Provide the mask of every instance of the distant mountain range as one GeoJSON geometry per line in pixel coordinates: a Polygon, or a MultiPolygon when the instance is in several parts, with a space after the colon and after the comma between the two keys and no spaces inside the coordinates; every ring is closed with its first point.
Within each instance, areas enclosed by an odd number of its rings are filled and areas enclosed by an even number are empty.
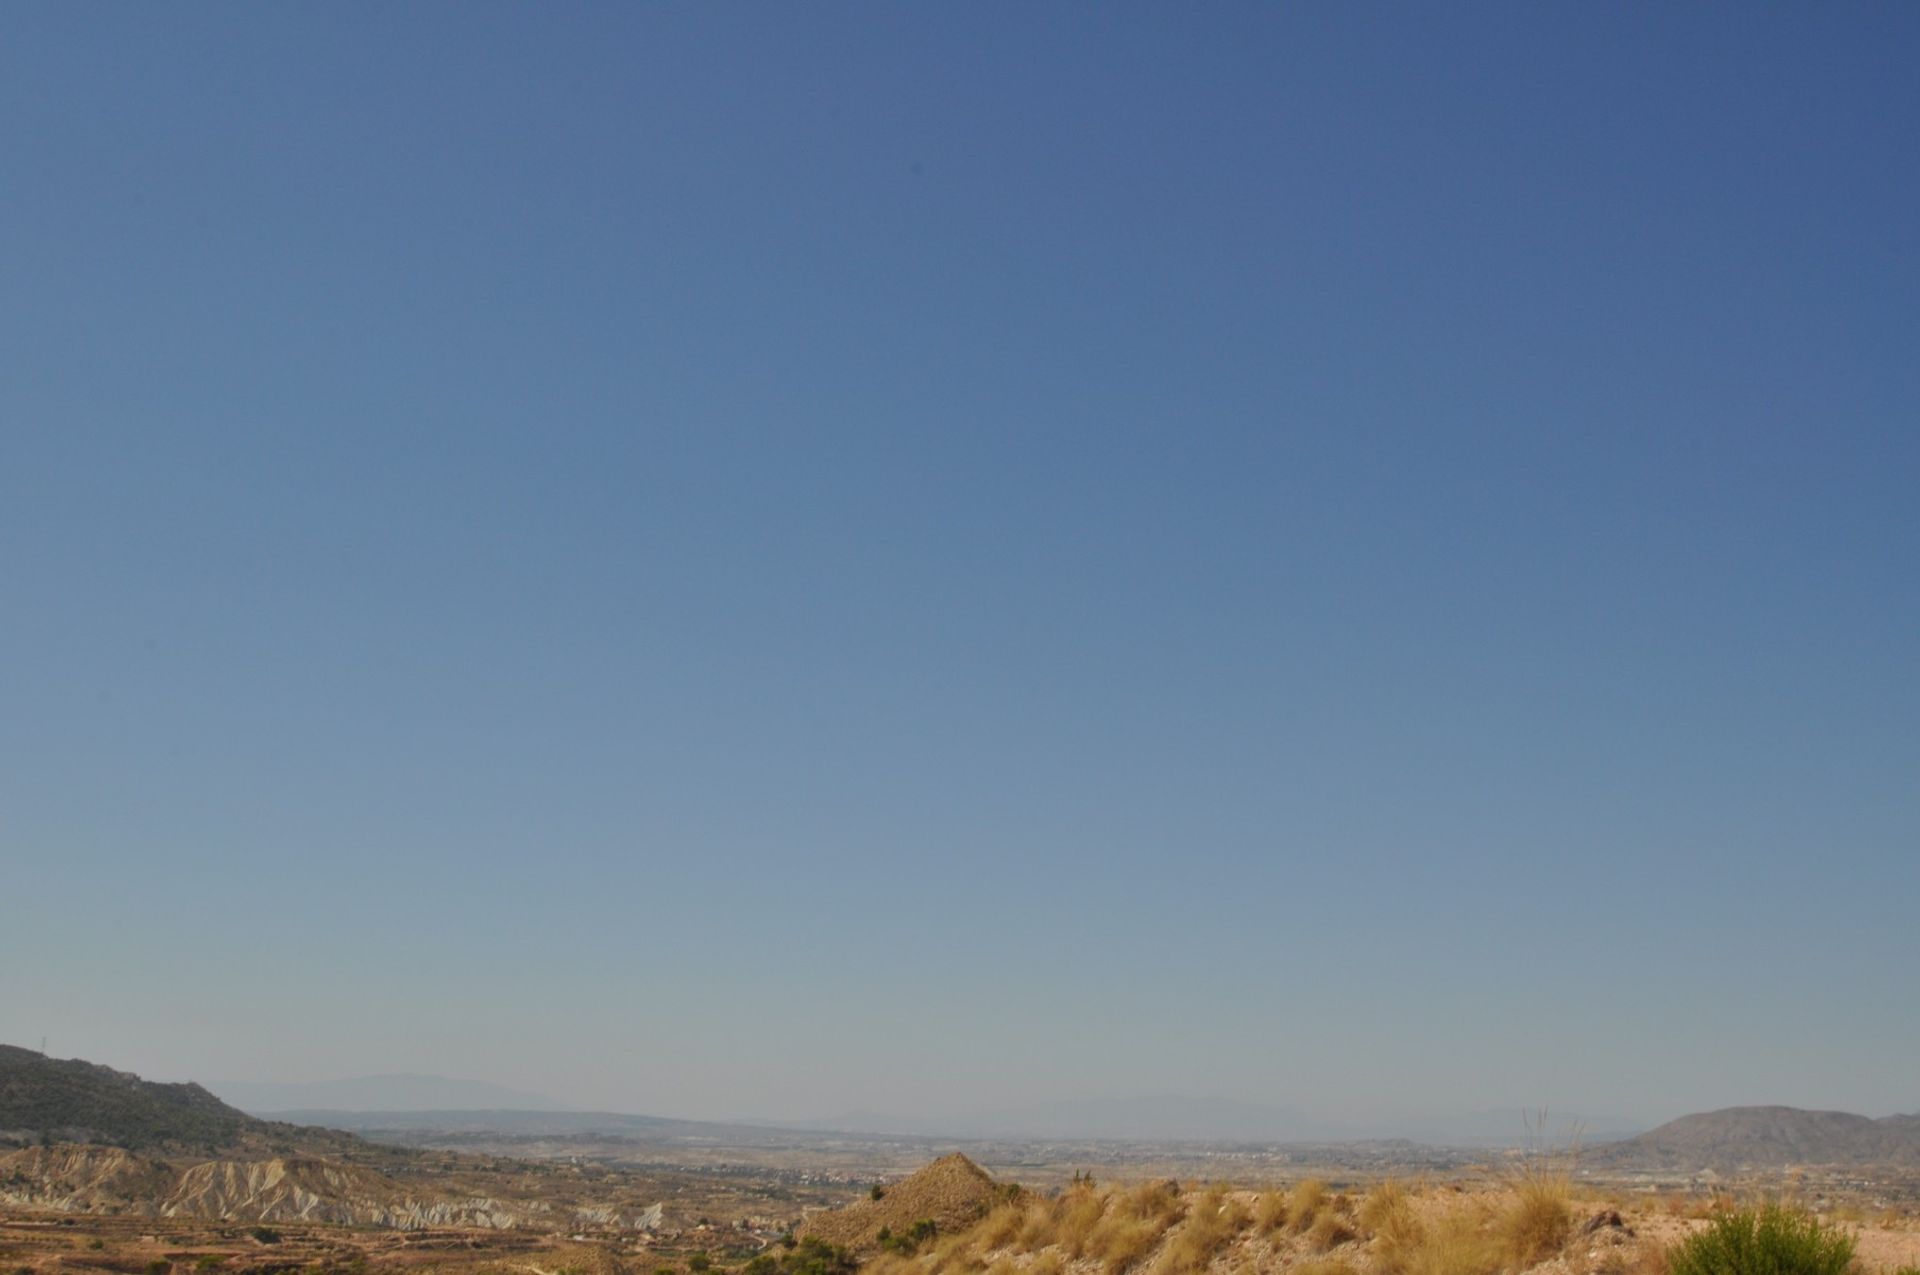
{"type": "Polygon", "coordinates": [[[1780,1106],[1749,1106],[1684,1116],[1640,1135],[1582,1153],[1584,1166],[1619,1171],[1675,1172],[1777,1168],[1795,1165],[1887,1165],[1920,1166],[1920,1115],[1898,1115],[1877,1119],[1839,1111],[1816,1111],[1780,1106]]]}
{"type": "Polygon", "coordinates": [[[1229,1099],[1164,1094],[1070,1100],[947,1117],[912,1117],[857,1110],[829,1119],[784,1124],[788,1128],[973,1139],[1044,1139],[1066,1141],[1154,1141],[1296,1143],[1407,1140],[1447,1146],[1521,1146],[1533,1140],[1567,1142],[1577,1134],[1583,1145],[1627,1137],[1634,1129],[1624,1120],[1555,1114],[1545,1128],[1530,1128],[1528,1115],[1518,1108],[1480,1111],[1424,1119],[1356,1121],[1309,1116],[1295,1109],[1229,1099]]]}
{"type": "MultiPolygon", "coordinates": [[[[904,1119],[866,1113],[802,1124],[708,1122],[618,1113],[533,1109],[522,1106],[344,1110],[322,1106],[272,1111],[263,1104],[280,1094],[403,1101],[410,1097],[454,1096],[510,1104],[533,1096],[482,1083],[417,1076],[385,1076],[313,1086],[254,1086],[250,1093],[259,1115],[238,1109],[196,1084],[155,1083],[87,1061],[50,1059],[30,1050],[0,1044],[0,1146],[90,1142],[132,1149],[212,1150],[359,1156],[370,1148],[341,1129],[373,1134],[378,1141],[425,1144],[425,1135],[502,1135],[525,1138],[603,1136],[669,1144],[717,1146],[804,1145],[846,1134],[903,1139],[1243,1142],[1359,1141],[1369,1134],[1313,1120],[1291,1110],[1225,1099],[1161,1096],[1085,1099],[950,1118],[904,1119]]],[[[1811,1165],[1920,1165],[1920,1113],[1873,1119],[1852,1113],[1760,1105],[1684,1116],[1650,1131],[1615,1141],[1587,1133],[1580,1157],[1583,1167],[1616,1172],[1683,1172],[1811,1165]]],[[[1449,1138],[1424,1128],[1403,1133],[1433,1143],[1519,1143],[1524,1127],[1517,1114],[1481,1113],[1468,1128],[1477,1136],[1449,1138]]],[[[246,1087],[224,1085],[227,1094],[247,1095],[246,1087]]]]}
{"type": "Polygon", "coordinates": [[[365,1112],[482,1110],[554,1111],[566,1108],[546,1097],[486,1082],[417,1074],[386,1074],[347,1079],[298,1083],[239,1081],[210,1081],[206,1087],[227,1103],[253,1115],[294,1111],[342,1111],[365,1112]]]}
{"type": "Polygon", "coordinates": [[[1011,1139],[1159,1141],[1299,1141],[1326,1135],[1330,1129],[1294,1110],[1229,1099],[1169,1094],[1068,1100],[939,1117],[900,1116],[868,1111],[851,1112],[831,1119],[789,1123],[784,1127],[909,1136],[940,1136],[965,1139],[1011,1139]]]}
{"type": "Polygon", "coordinates": [[[829,1134],[780,1126],[711,1122],[611,1112],[490,1109],[464,1109],[397,1111],[295,1110],[270,1113],[277,1119],[300,1124],[320,1124],[357,1133],[379,1142],[403,1145],[430,1145],[443,1138],[470,1139],[489,1134],[528,1139],[605,1137],[666,1144],[710,1146],[792,1145],[825,1140],[829,1134]]]}

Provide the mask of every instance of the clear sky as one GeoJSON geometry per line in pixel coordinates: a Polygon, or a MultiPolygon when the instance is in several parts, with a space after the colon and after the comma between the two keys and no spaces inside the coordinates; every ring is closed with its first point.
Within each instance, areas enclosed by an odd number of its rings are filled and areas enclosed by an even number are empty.
{"type": "Polygon", "coordinates": [[[44,5],[8,7],[0,70],[0,1038],[168,1077],[300,1080],[398,1071],[456,1074],[628,1111],[806,1117],[1172,1091],[1373,1114],[1547,1104],[1649,1120],[1739,1102],[1914,1111],[1920,1038],[1920,7],[1909,5],[44,5]]]}

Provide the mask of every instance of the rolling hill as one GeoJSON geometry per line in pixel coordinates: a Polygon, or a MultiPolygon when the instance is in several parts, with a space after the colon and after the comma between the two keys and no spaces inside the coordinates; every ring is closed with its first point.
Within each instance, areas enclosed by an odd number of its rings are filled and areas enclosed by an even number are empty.
{"type": "Polygon", "coordinates": [[[249,1132],[268,1132],[271,1128],[220,1101],[199,1085],[148,1082],[135,1075],[77,1059],[57,1060],[23,1048],[0,1045],[0,1145],[26,1145],[37,1142],[102,1143],[133,1149],[179,1146],[214,1148],[231,1146],[249,1132]]]}
{"type": "Polygon", "coordinates": [[[1583,1163],[1596,1168],[1647,1171],[1739,1170],[1804,1165],[1920,1165],[1920,1116],[1908,1115],[1876,1119],[1847,1112],[1807,1110],[1782,1106],[1733,1107],[1684,1116],[1642,1134],[1584,1152],[1583,1163]]]}

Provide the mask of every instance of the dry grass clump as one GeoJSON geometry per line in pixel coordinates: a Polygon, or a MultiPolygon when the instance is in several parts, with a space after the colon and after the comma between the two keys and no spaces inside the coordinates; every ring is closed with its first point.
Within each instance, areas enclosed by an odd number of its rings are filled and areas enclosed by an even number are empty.
{"type": "Polygon", "coordinates": [[[1668,1275],[1667,1249],[1665,1245],[1644,1240],[1635,1245],[1613,1249],[1605,1254],[1598,1265],[1599,1275],[1668,1275]]]}
{"type": "Polygon", "coordinates": [[[1213,1187],[1199,1197],[1188,1211],[1185,1221],[1170,1233],[1163,1253],[1155,1268],[1157,1275],[1193,1275],[1206,1269],[1215,1255],[1245,1231],[1252,1218],[1242,1202],[1228,1195],[1224,1187],[1213,1187]]]}
{"type": "Polygon", "coordinates": [[[986,1271],[988,1264],[975,1247],[973,1235],[963,1231],[942,1237],[933,1247],[926,1262],[927,1268],[942,1275],[968,1275],[986,1271]]]}
{"type": "Polygon", "coordinates": [[[1573,1222],[1571,1178],[1563,1167],[1538,1162],[1529,1166],[1513,1184],[1512,1198],[1496,1219],[1494,1230],[1504,1258],[1515,1269],[1525,1269],[1561,1251],[1571,1234],[1573,1222]]]}
{"type": "Polygon", "coordinates": [[[1056,1232],[1060,1215],[1067,1206],[1069,1197],[1064,1196],[1055,1200],[1037,1197],[1031,1200],[1014,1238],[1014,1243],[1022,1250],[1033,1251],[1047,1246],[1056,1232]]]}
{"type": "Polygon", "coordinates": [[[1332,1197],[1327,1184],[1320,1179],[1308,1178],[1296,1183],[1287,1196],[1286,1205],[1287,1226],[1295,1233],[1306,1233],[1312,1228],[1322,1212],[1330,1206],[1332,1197]]]}
{"type": "Polygon", "coordinates": [[[1358,1275],[1353,1266],[1341,1260],[1321,1257],[1306,1259],[1289,1268],[1288,1275],[1358,1275]]]}
{"type": "Polygon", "coordinates": [[[1094,1237],[1093,1247],[1102,1264],[1104,1275],[1123,1275],[1146,1258],[1160,1243],[1167,1227],[1154,1219],[1123,1216],[1117,1213],[1105,1222],[1094,1237]]]}
{"type": "Polygon", "coordinates": [[[1187,1206],[1178,1183],[1169,1180],[1141,1184],[1121,1196],[1116,1203],[1116,1210],[1125,1217],[1157,1221],[1163,1229],[1169,1227],[1183,1215],[1187,1206]]]}
{"type": "Polygon", "coordinates": [[[1501,1268],[1501,1250],[1489,1230],[1484,1213],[1477,1209],[1466,1209],[1446,1214],[1433,1225],[1423,1228],[1419,1241],[1407,1256],[1403,1275],[1490,1275],[1501,1268]]]}
{"type": "Polygon", "coordinates": [[[995,1206],[977,1226],[974,1233],[983,1249],[991,1251],[1007,1247],[1019,1237],[1030,1216],[1032,1203],[1024,1198],[1014,1198],[995,1206]]]}
{"type": "Polygon", "coordinates": [[[1327,1207],[1321,1211],[1306,1233],[1307,1242],[1312,1251],[1323,1252],[1357,1238],[1357,1233],[1341,1209],[1334,1207],[1327,1207]]]}
{"type": "Polygon", "coordinates": [[[1108,1202],[1107,1194],[1090,1187],[1081,1187],[1070,1191],[1062,1197],[1055,1211],[1051,1236],[1041,1241],[1055,1243],[1071,1258],[1078,1259],[1087,1254],[1092,1238],[1106,1211],[1108,1202]]]}
{"type": "Polygon", "coordinates": [[[1027,1275],[1061,1275],[1064,1268],[1064,1260],[1056,1250],[1048,1250],[1039,1254],[1028,1267],[1027,1275]]]}
{"type": "Polygon", "coordinates": [[[1283,1229],[1287,1222],[1287,1196],[1284,1191],[1268,1190],[1260,1193],[1253,1206],[1253,1224],[1256,1231],[1263,1236],[1273,1234],[1283,1229]]]}
{"type": "Polygon", "coordinates": [[[1112,1205],[1092,1237],[1090,1248],[1101,1261],[1105,1275],[1121,1275],[1144,1260],[1159,1244],[1170,1227],[1177,1223],[1187,1209],[1177,1183],[1160,1182],[1142,1184],[1113,1197],[1112,1205]]]}
{"type": "MultiPolygon", "coordinates": [[[[1051,1268],[1091,1258],[1099,1262],[1104,1275],[1122,1275],[1144,1261],[1185,1214],[1188,1206],[1176,1183],[1155,1181],[1121,1191],[1077,1184],[1052,1201],[1033,1196],[1009,1202],[993,1210],[967,1237],[981,1253],[1010,1248],[1043,1256],[1051,1268]]],[[[1023,1275],[1052,1275],[1052,1270],[1031,1268],[1023,1275]]]]}
{"type": "Polygon", "coordinates": [[[1396,1181],[1389,1179],[1374,1189],[1361,1204],[1358,1217],[1361,1227],[1373,1236],[1376,1265],[1383,1275],[1404,1275],[1426,1237],[1425,1230],[1415,1211],[1409,1193],[1396,1181]]]}

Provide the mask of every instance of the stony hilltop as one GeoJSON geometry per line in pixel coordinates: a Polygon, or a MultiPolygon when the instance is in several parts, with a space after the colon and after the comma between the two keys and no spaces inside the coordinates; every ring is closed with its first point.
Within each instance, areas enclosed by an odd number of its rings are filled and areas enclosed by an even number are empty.
{"type": "Polygon", "coordinates": [[[1002,1194],[992,1177],[966,1156],[956,1153],[937,1159],[905,1179],[881,1191],[877,1198],[859,1201],[843,1209],[814,1215],[801,1228],[799,1237],[815,1239],[859,1253],[877,1249],[887,1236],[909,1236],[917,1225],[931,1222],[936,1233],[946,1234],[966,1228],[982,1217],[1002,1194]]]}

